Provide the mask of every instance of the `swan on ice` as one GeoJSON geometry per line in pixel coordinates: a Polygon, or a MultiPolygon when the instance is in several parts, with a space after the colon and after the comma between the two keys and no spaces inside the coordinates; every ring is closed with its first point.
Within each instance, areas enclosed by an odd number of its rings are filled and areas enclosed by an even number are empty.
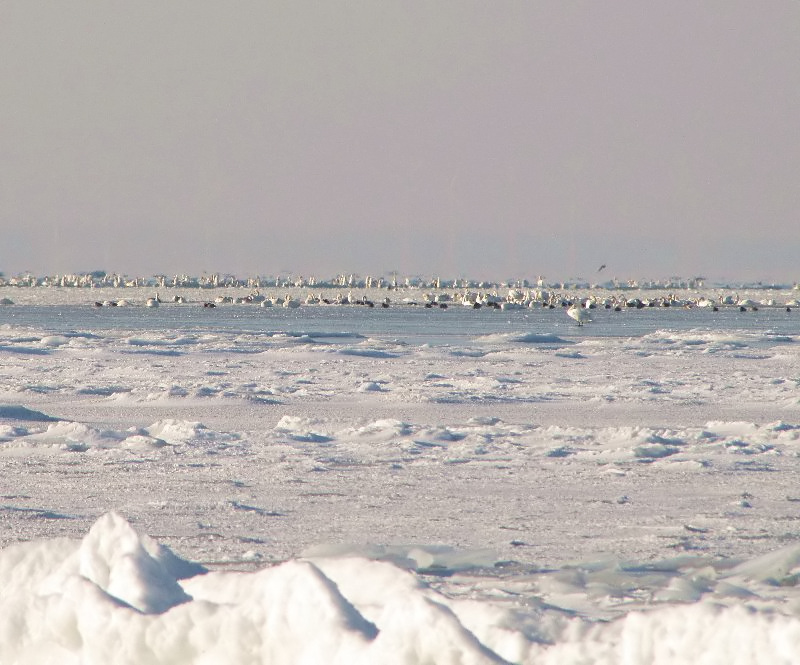
{"type": "Polygon", "coordinates": [[[577,322],[580,327],[586,322],[591,320],[589,316],[588,310],[581,305],[576,303],[571,305],[567,310],[567,315],[569,316],[577,322]]]}

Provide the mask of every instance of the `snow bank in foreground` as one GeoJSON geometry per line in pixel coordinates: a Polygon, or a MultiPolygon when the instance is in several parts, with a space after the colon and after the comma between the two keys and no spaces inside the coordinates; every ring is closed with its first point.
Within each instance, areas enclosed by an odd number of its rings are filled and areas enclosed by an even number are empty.
{"type": "MultiPolygon", "coordinates": [[[[649,612],[631,612],[615,621],[601,623],[566,617],[559,622],[547,621],[534,611],[523,614],[484,602],[449,599],[426,586],[419,578],[388,563],[356,558],[331,558],[296,560],[254,572],[211,572],[179,558],[147,536],[139,536],[123,518],[113,513],[101,517],[82,541],[62,539],[19,544],[0,551],[0,663],[121,664],[320,664],[391,664],[574,663],[725,663],[770,664],[795,661],[800,649],[800,619],[770,610],[755,611],[740,605],[725,607],[706,602],[668,605],[649,612]]],[[[785,550],[763,561],[756,560],[738,573],[758,575],[760,569],[793,568],[797,552],[785,550]]]]}

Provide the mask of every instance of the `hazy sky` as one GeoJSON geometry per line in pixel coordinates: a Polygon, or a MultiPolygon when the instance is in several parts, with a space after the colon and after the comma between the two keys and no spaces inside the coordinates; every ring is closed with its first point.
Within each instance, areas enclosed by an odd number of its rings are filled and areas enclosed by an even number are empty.
{"type": "Polygon", "coordinates": [[[501,279],[544,275],[551,279],[593,278],[603,262],[608,277],[664,277],[672,275],[800,281],[800,0],[542,1],[397,0],[357,2],[150,0],[0,0],[0,272],[41,274],[102,269],[130,274],[228,272],[241,275],[288,273],[327,277],[341,272],[417,274],[501,279]]]}

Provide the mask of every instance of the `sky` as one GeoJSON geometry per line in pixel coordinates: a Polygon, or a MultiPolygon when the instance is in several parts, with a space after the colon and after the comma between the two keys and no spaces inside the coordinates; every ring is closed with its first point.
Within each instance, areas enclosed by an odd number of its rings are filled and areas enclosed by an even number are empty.
{"type": "Polygon", "coordinates": [[[0,0],[0,272],[46,274],[103,270],[131,275],[229,273],[239,276],[290,274],[323,278],[342,273],[513,279],[594,279],[601,264],[607,278],[631,279],[675,276],[792,282],[800,280],[800,6],[798,0],[534,1],[411,0],[358,2],[158,0],[88,2],[0,0]]]}

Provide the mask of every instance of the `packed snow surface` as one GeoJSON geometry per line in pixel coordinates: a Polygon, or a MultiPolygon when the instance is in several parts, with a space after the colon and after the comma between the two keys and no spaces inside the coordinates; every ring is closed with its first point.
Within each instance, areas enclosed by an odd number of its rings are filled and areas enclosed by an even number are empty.
{"type": "Polygon", "coordinates": [[[42,663],[399,663],[627,663],[800,663],[800,486],[800,313],[778,307],[712,312],[710,307],[594,309],[589,322],[579,328],[562,307],[532,309],[321,306],[279,307],[225,304],[212,309],[172,303],[109,308],[67,297],[5,306],[0,314],[0,663],[42,663]]]}

